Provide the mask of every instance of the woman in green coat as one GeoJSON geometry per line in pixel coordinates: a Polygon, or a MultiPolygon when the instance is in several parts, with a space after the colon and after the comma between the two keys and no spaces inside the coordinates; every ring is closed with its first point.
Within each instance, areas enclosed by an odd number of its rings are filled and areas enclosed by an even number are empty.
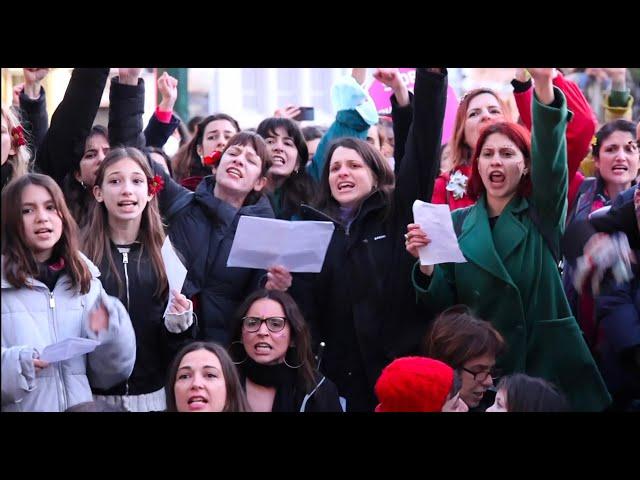
{"type": "MultiPolygon", "coordinates": [[[[505,373],[522,372],[547,379],[562,388],[576,411],[602,411],[610,404],[610,396],[568,305],[553,252],[558,250],[566,215],[567,167],[565,131],[570,116],[564,96],[551,82],[551,69],[529,69],[535,83],[535,99],[532,106],[533,126],[531,135],[516,124],[501,122],[488,126],[482,133],[473,156],[473,174],[469,188],[478,200],[476,205],[451,212],[460,247],[468,262],[418,266],[413,271],[413,282],[419,298],[435,313],[453,304],[464,303],[473,309],[478,316],[490,321],[508,342],[506,351],[495,365],[505,373]]],[[[417,258],[419,249],[431,241],[416,223],[407,227],[407,251],[417,258]]]]}

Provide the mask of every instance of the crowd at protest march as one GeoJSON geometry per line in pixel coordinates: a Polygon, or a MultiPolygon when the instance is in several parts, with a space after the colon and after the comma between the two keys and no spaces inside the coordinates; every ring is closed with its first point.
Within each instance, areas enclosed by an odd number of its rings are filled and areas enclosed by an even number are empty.
{"type": "Polygon", "coordinates": [[[640,178],[638,82],[627,68],[517,68],[511,82],[513,109],[493,88],[474,88],[454,98],[447,68],[415,68],[410,90],[399,68],[354,68],[326,91],[336,115],[328,125],[313,123],[312,108],[287,104],[253,126],[239,124],[240,112],[210,110],[208,115],[181,119],[176,112],[179,82],[166,71],[150,86],[137,68],[74,68],[60,104],[50,113],[44,83],[50,68],[23,68],[24,83],[14,86],[11,104],[2,105],[1,184],[1,248],[2,412],[623,412],[640,411],[640,178]],[[377,108],[365,80],[367,76],[390,94],[388,111],[377,108]],[[157,89],[158,103],[150,118],[145,116],[145,89],[157,89]],[[109,102],[106,126],[96,120],[106,89],[109,102]],[[180,147],[167,148],[178,137],[180,147]]]}

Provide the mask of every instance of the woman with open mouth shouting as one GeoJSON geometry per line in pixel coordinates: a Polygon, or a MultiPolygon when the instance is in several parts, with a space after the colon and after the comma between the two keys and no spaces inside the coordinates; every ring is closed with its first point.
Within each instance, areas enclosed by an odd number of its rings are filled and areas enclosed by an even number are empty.
{"type": "Polygon", "coordinates": [[[388,162],[378,150],[364,140],[340,137],[329,146],[319,186],[319,200],[315,207],[303,206],[302,215],[305,220],[330,221],[337,225],[326,255],[322,271],[318,274],[296,274],[292,292],[311,327],[315,345],[326,342],[321,371],[335,382],[341,397],[346,398],[346,411],[373,411],[378,402],[374,393],[374,385],[384,367],[397,357],[415,354],[420,350],[419,342],[425,333],[428,319],[416,304],[415,295],[406,286],[413,260],[405,254],[403,233],[412,216],[412,204],[418,198],[425,200],[431,198],[435,178],[439,170],[440,141],[446,101],[447,73],[445,69],[418,68],[416,74],[413,122],[396,180],[388,162]]]}
{"type": "Polygon", "coordinates": [[[285,292],[261,289],[251,294],[239,308],[234,325],[230,352],[239,370],[242,384],[253,412],[342,412],[337,389],[333,383],[317,371],[311,348],[311,339],[308,327],[295,301],[285,292]]]}
{"type": "Polygon", "coordinates": [[[212,342],[192,342],[184,347],[176,356],[169,368],[165,390],[166,394],[168,412],[202,413],[215,412],[247,412],[251,410],[239,380],[238,373],[227,352],[222,346],[212,342]]]}
{"type": "MultiPolygon", "coordinates": [[[[474,206],[452,212],[453,222],[466,263],[447,263],[436,266],[416,264],[412,277],[419,298],[436,311],[457,303],[468,305],[477,315],[490,321],[505,339],[510,348],[497,358],[497,367],[507,374],[519,371],[555,382],[567,395],[575,411],[603,411],[611,401],[601,376],[573,317],[563,290],[556,257],[565,219],[567,190],[566,127],[569,117],[564,94],[552,84],[552,68],[528,69],[535,80],[535,95],[532,112],[533,124],[532,134],[516,124],[503,122],[492,124],[481,132],[473,157],[470,192],[478,201],[474,206]]],[[[419,248],[427,246],[431,241],[418,224],[409,224],[405,248],[417,259],[419,248]]]]}
{"type": "MultiPolygon", "coordinates": [[[[636,135],[636,126],[630,121],[619,119],[606,124],[597,132],[593,152],[596,171],[595,177],[585,178],[579,189],[574,205],[568,215],[567,228],[574,224],[588,219],[590,214],[602,207],[610,205],[612,200],[620,193],[635,184],[640,164],[640,155],[636,135]]],[[[565,261],[563,281],[565,291],[573,312],[585,336],[586,340],[593,353],[598,350],[603,339],[596,322],[595,300],[589,288],[577,291],[574,285],[575,265],[569,261],[565,261]]],[[[565,239],[570,241],[569,235],[565,239]]]]}
{"type": "Polygon", "coordinates": [[[185,331],[191,328],[193,321],[191,302],[179,292],[169,292],[167,277],[161,251],[165,236],[157,204],[156,195],[159,189],[146,158],[139,150],[131,147],[112,149],[98,167],[93,194],[97,203],[91,211],[88,224],[82,235],[83,251],[100,269],[105,290],[111,295],[118,297],[127,308],[136,334],[137,351],[135,367],[129,379],[108,389],[93,389],[93,393],[108,403],[128,411],[162,411],[166,408],[164,390],[166,369],[174,356],[191,333],[185,331]],[[165,320],[164,313],[170,300],[171,305],[165,320]]]}
{"type": "MultiPolygon", "coordinates": [[[[244,215],[268,218],[273,218],[274,214],[268,199],[262,192],[267,182],[267,173],[271,165],[271,156],[261,135],[244,131],[233,136],[228,142],[222,153],[215,175],[205,177],[193,193],[176,182],[157,164],[152,165],[156,174],[162,176],[165,188],[158,193],[160,211],[168,225],[168,233],[172,243],[182,256],[183,262],[188,271],[182,293],[194,301],[199,324],[199,338],[227,345],[229,338],[229,322],[238,306],[246,296],[258,286],[265,274],[263,270],[227,267],[227,261],[240,217],[244,215]]],[[[267,273],[265,288],[285,290],[291,285],[291,275],[281,267],[273,266],[267,273]]]]}

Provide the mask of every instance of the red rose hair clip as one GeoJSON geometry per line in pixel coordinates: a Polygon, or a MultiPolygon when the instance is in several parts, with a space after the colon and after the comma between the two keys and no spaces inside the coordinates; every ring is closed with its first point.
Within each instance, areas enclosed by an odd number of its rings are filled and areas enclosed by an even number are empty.
{"type": "Polygon", "coordinates": [[[214,151],[210,156],[205,156],[203,159],[203,164],[207,166],[215,166],[220,160],[222,156],[222,152],[218,151],[214,151]]]}
{"type": "Polygon", "coordinates": [[[11,129],[11,135],[13,147],[15,148],[26,145],[26,141],[24,135],[24,131],[23,126],[19,125],[11,129]]]}
{"type": "Polygon", "coordinates": [[[150,195],[154,195],[160,192],[164,188],[165,184],[163,178],[159,175],[155,175],[154,177],[148,180],[148,192],[150,195]]]}

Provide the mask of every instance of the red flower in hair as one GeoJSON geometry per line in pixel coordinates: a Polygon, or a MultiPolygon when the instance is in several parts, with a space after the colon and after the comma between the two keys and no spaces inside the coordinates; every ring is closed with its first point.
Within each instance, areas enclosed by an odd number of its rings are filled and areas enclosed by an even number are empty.
{"type": "Polygon", "coordinates": [[[23,126],[19,125],[11,129],[11,134],[13,146],[15,148],[26,145],[26,141],[24,137],[24,131],[23,126]]]}
{"type": "Polygon", "coordinates": [[[164,180],[163,179],[160,175],[155,175],[154,177],[148,180],[148,191],[150,195],[154,195],[158,193],[164,188],[165,184],[164,180]]]}
{"type": "Polygon", "coordinates": [[[220,161],[222,154],[223,153],[219,151],[215,151],[209,156],[205,156],[203,159],[203,164],[209,166],[215,166],[220,161]]]}

